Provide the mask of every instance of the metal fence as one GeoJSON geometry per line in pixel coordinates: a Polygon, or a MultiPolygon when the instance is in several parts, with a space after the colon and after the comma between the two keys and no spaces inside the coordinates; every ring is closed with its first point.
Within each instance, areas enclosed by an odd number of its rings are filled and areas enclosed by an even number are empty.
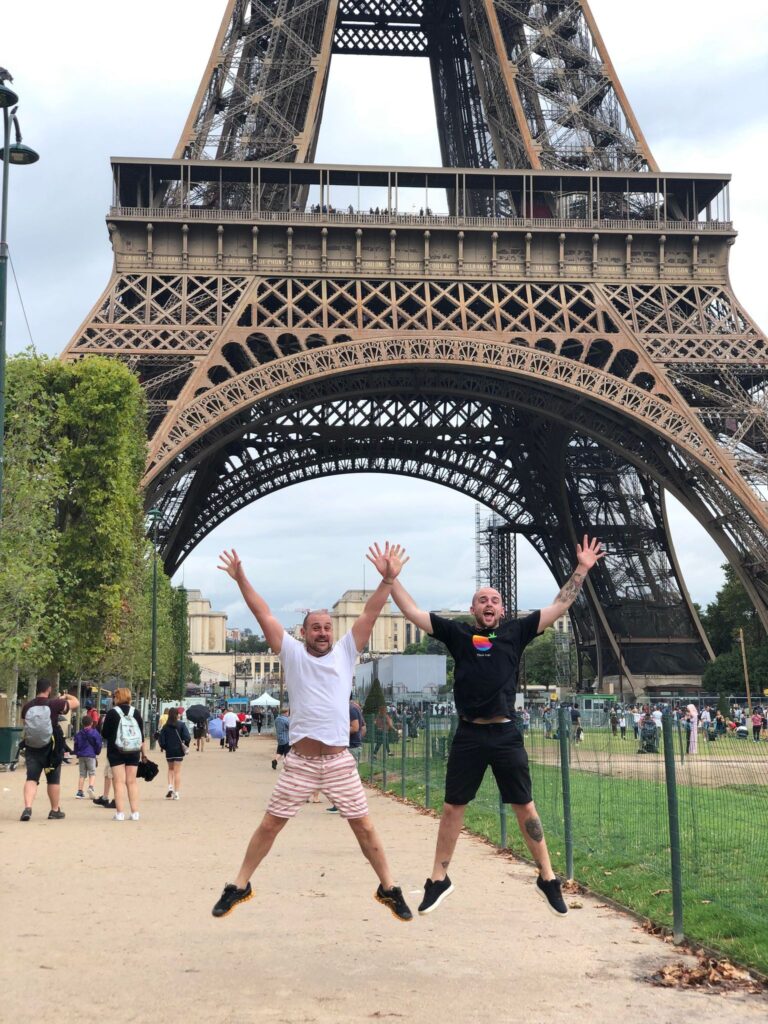
{"type": "MultiPolygon", "coordinates": [[[[586,726],[578,743],[565,708],[549,729],[535,719],[524,733],[533,784],[533,795],[556,871],[673,931],[678,940],[683,937],[717,949],[768,974],[768,738],[764,732],[760,741],[729,734],[710,739],[701,730],[693,738],[668,714],[654,736],[635,735],[631,720],[624,736],[607,725],[586,726]]],[[[442,808],[447,753],[458,722],[455,717],[428,717],[396,723],[396,729],[379,730],[370,718],[360,769],[364,781],[438,811],[442,808]]],[[[492,773],[488,771],[475,801],[467,808],[466,827],[501,846],[528,857],[514,814],[503,806],[492,773]]]]}

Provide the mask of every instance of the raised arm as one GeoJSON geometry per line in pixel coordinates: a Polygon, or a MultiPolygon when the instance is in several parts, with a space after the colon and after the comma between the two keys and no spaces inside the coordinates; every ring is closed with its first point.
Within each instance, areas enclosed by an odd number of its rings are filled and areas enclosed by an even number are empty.
{"type": "Polygon", "coordinates": [[[358,651],[362,650],[368,642],[375,622],[391,592],[394,583],[403,566],[409,559],[405,555],[405,549],[399,545],[390,545],[387,541],[383,552],[377,543],[371,546],[366,557],[376,568],[382,576],[381,581],[366,603],[363,611],[352,627],[352,634],[358,651]]]}
{"type": "Polygon", "coordinates": [[[582,545],[577,544],[577,568],[561,589],[552,605],[541,609],[538,632],[541,633],[567,611],[577,598],[591,569],[605,554],[599,541],[595,539],[591,540],[584,534],[582,545]]]}
{"type": "Polygon", "coordinates": [[[393,600],[404,616],[424,633],[432,633],[432,622],[429,612],[420,609],[400,581],[396,580],[392,590],[392,596],[393,600]]]}
{"type": "Polygon", "coordinates": [[[234,549],[229,552],[225,550],[220,556],[221,564],[216,567],[227,573],[237,584],[246,604],[257,620],[262,630],[264,637],[270,648],[275,653],[279,653],[281,649],[284,628],[280,622],[273,616],[267,603],[255,590],[245,575],[241,560],[234,549]]]}

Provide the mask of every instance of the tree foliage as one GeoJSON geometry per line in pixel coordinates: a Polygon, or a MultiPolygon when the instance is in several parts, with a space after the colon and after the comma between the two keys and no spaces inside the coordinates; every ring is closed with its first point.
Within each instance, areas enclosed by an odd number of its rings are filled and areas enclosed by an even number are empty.
{"type": "Polygon", "coordinates": [[[381,707],[386,703],[381,685],[377,677],[374,677],[371,687],[366,697],[363,708],[363,716],[376,715],[381,707]]]}
{"type": "Polygon", "coordinates": [[[754,607],[731,565],[724,565],[724,581],[714,600],[701,615],[702,623],[717,657],[715,661],[707,666],[703,674],[703,685],[705,690],[726,695],[743,692],[745,688],[744,668],[739,639],[739,629],[743,630],[745,651],[753,694],[762,692],[764,688],[768,688],[768,642],[754,607]]]}
{"type": "MultiPolygon", "coordinates": [[[[49,667],[72,679],[118,675],[138,691],[148,681],[151,649],[151,576],[152,548],[145,536],[140,485],[146,458],[145,401],[137,379],[118,362],[93,357],[70,365],[28,353],[8,361],[8,413],[6,421],[4,511],[0,532],[0,670],[36,674],[49,667]]],[[[186,597],[183,603],[160,566],[158,574],[158,679],[169,695],[179,689],[180,623],[186,631],[186,597]]]]}

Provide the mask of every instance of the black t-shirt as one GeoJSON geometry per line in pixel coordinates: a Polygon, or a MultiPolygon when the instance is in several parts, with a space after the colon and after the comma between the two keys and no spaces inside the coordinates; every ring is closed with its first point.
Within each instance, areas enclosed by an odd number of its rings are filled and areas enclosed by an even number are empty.
{"type": "Polygon", "coordinates": [[[481,628],[477,625],[446,619],[431,612],[431,635],[445,644],[455,660],[454,685],[454,699],[458,713],[468,718],[515,717],[515,698],[520,660],[523,650],[537,635],[541,613],[537,610],[523,618],[503,622],[495,629],[481,628]]]}

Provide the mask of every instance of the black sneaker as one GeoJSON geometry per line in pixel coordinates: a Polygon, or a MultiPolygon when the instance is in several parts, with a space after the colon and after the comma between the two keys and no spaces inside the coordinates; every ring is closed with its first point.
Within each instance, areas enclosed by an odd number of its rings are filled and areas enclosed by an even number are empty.
{"type": "Polygon", "coordinates": [[[388,907],[396,918],[402,921],[412,921],[412,914],[403,897],[401,888],[395,886],[388,890],[384,890],[381,884],[377,888],[375,895],[375,899],[379,902],[388,907]]]}
{"type": "Polygon", "coordinates": [[[253,895],[251,884],[247,883],[246,887],[242,889],[237,888],[234,884],[229,884],[225,885],[223,892],[212,911],[213,916],[218,917],[222,917],[227,915],[239,904],[247,901],[251,899],[253,895]]]}
{"type": "Polygon", "coordinates": [[[104,804],[105,807],[109,809],[116,809],[116,804],[114,799],[111,800],[104,804]]]}
{"type": "Polygon", "coordinates": [[[560,881],[556,878],[549,881],[543,881],[540,874],[537,879],[536,886],[538,892],[541,897],[546,900],[552,913],[559,917],[565,917],[568,913],[568,908],[562,895],[560,881]]]}
{"type": "Polygon", "coordinates": [[[277,759],[275,758],[276,759],[272,759],[271,765],[273,770],[276,770],[277,766],[277,759]]]}
{"type": "Polygon", "coordinates": [[[334,805],[327,808],[326,807],[326,812],[339,813],[339,809],[334,805]]]}
{"type": "Polygon", "coordinates": [[[104,796],[100,796],[93,799],[92,803],[98,806],[105,807],[108,805],[108,801],[104,796]]]}
{"type": "Polygon", "coordinates": [[[20,817],[19,821],[29,821],[31,817],[32,813],[32,807],[25,807],[20,817]]]}
{"type": "Polygon", "coordinates": [[[48,818],[50,820],[52,819],[57,820],[65,818],[65,813],[59,809],[54,811],[53,809],[49,811],[48,818]]]}
{"type": "Polygon", "coordinates": [[[169,789],[166,794],[166,799],[173,799],[174,794],[174,790],[173,789],[169,789]]]}
{"type": "Polygon", "coordinates": [[[424,888],[424,897],[418,908],[419,914],[424,915],[434,911],[447,896],[455,890],[447,875],[444,880],[434,881],[430,878],[426,880],[424,888]]]}

